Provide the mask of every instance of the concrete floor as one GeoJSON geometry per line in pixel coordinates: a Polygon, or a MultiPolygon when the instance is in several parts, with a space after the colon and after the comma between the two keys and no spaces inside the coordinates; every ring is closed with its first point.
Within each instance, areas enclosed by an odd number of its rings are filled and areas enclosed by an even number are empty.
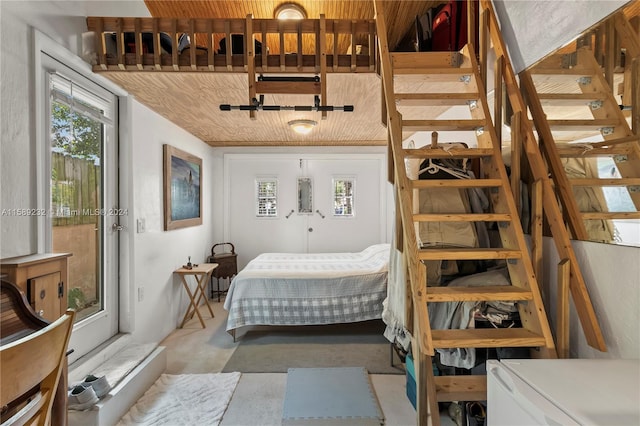
{"type": "MultiPolygon", "coordinates": [[[[203,329],[197,319],[189,321],[184,328],[176,330],[161,343],[167,350],[167,374],[207,373],[220,372],[238,345],[225,330],[227,313],[219,302],[211,302],[216,318],[209,318],[203,314],[207,328],[203,329]]],[[[286,373],[244,373],[241,378],[221,423],[222,426],[230,426],[281,425],[286,378],[286,373]]],[[[405,394],[405,375],[371,375],[371,379],[386,420],[386,425],[395,426],[408,426],[416,424],[416,414],[405,394]]],[[[447,418],[443,419],[443,424],[454,424],[447,418]]]]}

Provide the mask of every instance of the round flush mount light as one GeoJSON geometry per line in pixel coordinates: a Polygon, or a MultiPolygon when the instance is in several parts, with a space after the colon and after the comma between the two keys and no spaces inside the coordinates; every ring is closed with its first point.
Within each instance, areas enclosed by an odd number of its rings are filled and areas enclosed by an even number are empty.
{"type": "Polygon", "coordinates": [[[307,15],[305,9],[301,6],[297,4],[293,3],[283,3],[275,9],[274,15],[276,19],[285,20],[295,20],[306,19],[307,15]]]}
{"type": "Polygon", "coordinates": [[[300,119],[298,120],[293,120],[288,122],[288,124],[292,129],[294,131],[299,134],[305,135],[310,133],[317,124],[317,122],[313,120],[300,119]]]}

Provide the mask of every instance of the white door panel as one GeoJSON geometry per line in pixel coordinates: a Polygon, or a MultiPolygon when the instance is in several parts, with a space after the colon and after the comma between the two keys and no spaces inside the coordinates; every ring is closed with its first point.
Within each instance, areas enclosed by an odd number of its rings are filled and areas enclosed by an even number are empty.
{"type": "Polygon", "coordinates": [[[360,251],[370,245],[382,242],[382,229],[383,217],[386,221],[384,198],[385,193],[381,189],[381,175],[382,163],[381,159],[373,159],[317,160],[308,161],[309,174],[314,177],[314,209],[320,212],[309,217],[309,227],[314,230],[308,233],[308,252],[353,252],[360,251]],[[349,217],[335,216],[333,209],[333,178],[351,178],[355,181],[354,204],[354,215],[349,217]]]}
{"type": "Polygon", "coordinates": [[[228,169],[227,200],[229,223],[227,239],[235,245],[238,256],[238,267],[242,268],[249,261],[259,254],[266,252],[304,252],[306,248],[305,234],[300,231],[305,227],[306,216],[297,215],[296,178],[299,168],[297,160],[265,157],[249,158],[237,157],[231,158],[226,162],[228,169]],[[256,217],[256,178],[273,177],[278,181],[277,198],[277,217],[256,217]]]}

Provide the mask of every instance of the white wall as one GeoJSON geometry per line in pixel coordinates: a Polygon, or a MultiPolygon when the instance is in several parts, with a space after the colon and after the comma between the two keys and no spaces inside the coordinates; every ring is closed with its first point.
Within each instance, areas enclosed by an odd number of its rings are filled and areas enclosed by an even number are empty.
{"type": "MultiPolygon", "coordinates": [[[[640,248],[580,241],[573,241],[572,244],[588,289],[596,315],[604,336],[608,351],[601,352],[588,346],[574,307],[571,301],[570,330],[570,346],[571,356],[577,358],[640,358],[640,248]]],[[[557,283],[557,267],[559,259],[551,238],[545,238],[544,247],[544,270],[543,274],[545,282],[557,283]]],[[[551,321],[555,323],[556,301],[555,285],[551,285],[551,302],[547,309],[551,314],[551,321]]]]}
{"type": "MultiPolygon", "coordinates": [[[[209,146],[135,101],[125,99],[121,107],[124,112],[121,122],[121,207],[129,210],[125,225],[129,228],[120,235],[124,245],[121,260],[121,325],[123,330],[132,332],[137,341],[158,342],[175,329],[186,308],[186,296],[179,281],[173,275],[173,270],[186,262],[189,254],[194,262],[201,263],[215,238],[213,231],[212,189],[213,184],[212,161],[213,151],[209,146]],[[164,232],[162,218],[162,143],[167,143],[203,158],[203,226],[164,232]],[[138,216],[146,219],[147,233],[135,234],[135,220],[138,216]],[[138,287],[144,288],[144,298],[138,302],[138,287]]],[[[37,208],[36,177],[37,151],[36,146],[34,76],[34,27],[62,46],[78,56],[81,52],[81,34],[86,30],[85,15],[148,15],[143,2],[138,0],[109,2],[29,1],[4,1],[0,2],[0,91],[0,133],[1,137],[0,170],[0,209],[37,208]]],[[[0,257],[5,258],[38,252],[37,225],[35,217],[0,216],[0,257]]]]}
{"type": "Polygon", "coordinates": [[[500,24],[503,37],[508,47],[510,58],[516,74],[530,66],[547,55],[575,39],[578,35],[621,7],[629,1],[625,0],[571,0],[551,1],[529,0],[493,0],[494,7],[500,24]]]}
{"type": "Polygon", "coordinates": [[[179,279],[172,272],[187,262],[189,255],[193,263],[203,263],[214,241],[213,193],[216,185],[213,176],[213,151],[208,145],[138,102],[134,100],[131,104],[131,143],[127,146],[125,155],[130,159],[131,165],[126,186],[132,189],[129,203],[132,207],[133,215],[129,217],[129,237],[133,238],[130,270],[132,297],[134,301],[134,338],[139,341],[158,342],[178,326],[188,305],[188,299],[179,279]],[[203,225],[164,231],[163,212],[163,144],[168,144],[202,158],[202,203],[203,225]],[[146,233],[136,233],[136,221],[142,217],[146,223],[146,233]],[[138,288],[143,288],[144,300],[138,300],[138,288]]]}

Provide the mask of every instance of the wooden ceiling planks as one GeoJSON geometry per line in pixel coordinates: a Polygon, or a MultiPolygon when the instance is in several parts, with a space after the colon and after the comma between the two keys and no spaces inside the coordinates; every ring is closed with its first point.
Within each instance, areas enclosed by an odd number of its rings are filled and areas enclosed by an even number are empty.
{"type": "MultiPolygon", "coordinates": [[[[256,120],[251,120],[247,111],[219,111],[219,104],[243,105],[247,103],[248,84],[246,74],[171,73],[105,72],[104,76],[120,85],[142,103],[212,146],[240,146],[387,145],[387,132],[381,121],[380,79],[375,73],[333,74],[327,76],[328,88],[327,104],[337,106],[354,104],[354,112],[330,112],[326,120],[321,120],[319,113],[286,111],[275,112],[257,111],[256,120]],[[315,119],[319,124],[308,136],[294,134],[286,124],[290,119],[315,119]]],[[[272,19],[275,8],[286,1],[262,0],[240,1],[236,0],[188,1],[144,0],[153,17],[186,18],[244,18],[250,13],[257,19],[272,19]]],[[[385,1],[390,45],[397,45],[407,32],[414,30],[415,17],[444,1],[392,1],[385,1]]],[[[296,2],[305,8],[308,18],[315,19],[322,13],[329,19],[374,19],[373,1],[301,0],[296,2]]],[[[282,95],[266,95],[265,105],[310,105],[314,102],[310,96],[282,95]]],[[[349,35],[341,35],[338,48],[345,51],[350,43],[349,35]]],[[[331,49],[333,40],[328,40],[327,47],[331,49]]],[[[268,46],[274,45],[269,38],[268,46]]]]}
{"type": "MultiPolygon", "coordinates": [[[[134,95],[139,101],[166,118],[213,146],[324,145],[385,145],[387,133],[379,120],[381,104],[378,75],[372,73],[350,74],[332,74],[327,76],[329,95],[328,104],[337,106],[354,104],[354,112],[331,112],[325,120],[321,120],[321,113],[288,111],[257,111],[255,120],[250,119],[248,111],[220,111],[219,106],[222,102],[234,105],[247,104],[248,81],[244,73],[138,73],[104,72],[104,76],[115,82],[134,95]],[[307,136],[296,135],[288,126],[287,122],[295,119],[310,119],[318,122],[316,128],[307,136]]],[[[265,105],[313,105],[313,95],[265,95],[265,105]]]]}
{"type": "MultiPolygon", "coordinates": [[[[250,13],[257,19],[274,18],[274,11],[279,5],[289,1],[275,0],[250,0],[246,1],[230,0],[186,0],[182,1],[168,0],[145,0],[146,5],[153,17],[200,18],[244,18],[250,13]]],[[[408,31],[412,30],[415,21],[415,17],[423,14],[430,8],[446,2],[439,0],[415,1],[395,1],[391,0],[385,2],[386,7],[387,27],[390,33],[388,37],[390,46],[396,46],[408,31]]],[[[357,0],[301,0],[293,2],[305,8],[309,19],[318,19],[321,13],[328,19],[374,19],[373,2],[370,0],[365,1],[357,0]]]]}

